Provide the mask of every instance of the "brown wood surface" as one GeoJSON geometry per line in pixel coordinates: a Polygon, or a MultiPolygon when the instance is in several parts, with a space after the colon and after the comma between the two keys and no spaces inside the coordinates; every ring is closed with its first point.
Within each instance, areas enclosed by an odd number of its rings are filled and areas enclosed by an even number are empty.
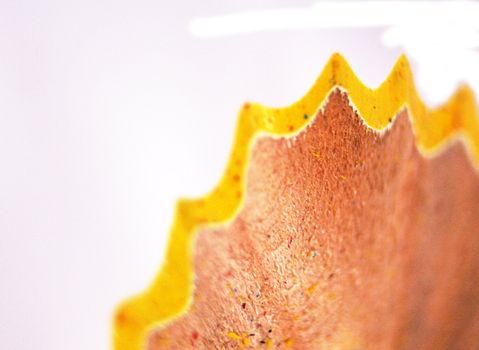
{"type": "Polygon", "coordinates": [[[190,312],[151,334],[149,349],[367,349],[479,349],[479,178],[466,154],[462,144],[456,143],[434,158],[428,159],[419,154],[406,111],[400,113],[391,129],[382,136],[368,129],[349,105],[347,96],[337,91],[332,94],[325,108],[306,129],[292,139],[260,137],[254,145],[248,173],[245,202],[238,216],[228,226],[200,231],[195,248],[196,287],[190,312]]]}

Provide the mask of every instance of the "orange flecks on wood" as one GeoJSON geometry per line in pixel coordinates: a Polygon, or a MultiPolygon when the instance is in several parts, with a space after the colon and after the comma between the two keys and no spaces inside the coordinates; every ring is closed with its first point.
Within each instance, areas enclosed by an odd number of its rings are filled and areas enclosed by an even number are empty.
{"type": "Polygon", "coordinates": [[[246,345],[246,347],[250,345],[250,339],[246,337],[244,339],[243,337],[242,343],[245,347],[246,345]]]}
{"type": "Polygon", "coordinates": [[[314,283],[314,284],[310,286],[307,290],[308,294],[312,295],[318,286],[318,283],[314,283]]]}
{"type": "Polygon", "coordinates": [[[153,334],[155,335],[151,337],[150,341],[152,346],[157,347],[159,348],[168,346],[170,343],[170,339],[157,335],[159,334],[153,334]]]}
{"type": "Polygon", "coordinates": [[[317,159],[320,159],[321,157],[321,155],[319,151],[315,150],[311,149],[313,150],[310,150],[311,155],[317,159]]]}
{"type": "Polygon", "coordinates": [[[239,341],[243,338],[240,335],[235,332],[228,332],[227,335],[229,338],[235,340],[239,341]]]}
{"type": "Polygon", "coordinates": [[[337,296],[336,293],[332,292],[328,292],[326,295],[327,299],[331,300],[332,301],[336,300],[337,296]]]}

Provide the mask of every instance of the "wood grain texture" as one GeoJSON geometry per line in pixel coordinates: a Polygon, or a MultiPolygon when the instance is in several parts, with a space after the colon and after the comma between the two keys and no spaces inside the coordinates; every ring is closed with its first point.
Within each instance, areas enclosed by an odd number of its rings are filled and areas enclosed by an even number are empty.
{"type": "Polygon", "coordinates": [[[456,144],[434,159],[426,159],[417,150],[407,112],[400,113],[393,128],[381,136],[368,129],[350,106],[346,95],[337,91],[332,94],[325,108],[305,130],[291,139],[275,139],[267,136],[257,139],[252,149],[244,206],[232,222],[222,227],[200,230],[195,247],[194,268],[196,277],[193,303],[187,314],[152,333],[148,349],[268,349],[479,349],[479,178],[472,167],[461,143],[456,144]]]}

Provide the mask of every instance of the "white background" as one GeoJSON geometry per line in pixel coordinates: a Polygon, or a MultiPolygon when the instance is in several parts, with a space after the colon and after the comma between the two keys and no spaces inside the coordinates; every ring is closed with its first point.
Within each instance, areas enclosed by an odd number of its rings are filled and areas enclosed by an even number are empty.
{"type": "MultiPolygon", "coordinates": [[[[174,1],[106,1],[0,0],[0,349],[71,350],[109,348],[111,313],[116,302],[148,285],[161,261],[176,197],[201,195],[212,188],[222,173],[229,151],[238,109],[246,99],[277,106],[290,104],[307,92],[333,51],[340,51],[367,85],[376,86],[385,78],[403,47],[385,47],[381,39],[386,28],[346,28],[263,32],[225,37],[195,37],[188,28],[192,19],[248,10],[310,5],[310,1],[174,1]]],[[[422,96],[436,103],[428,92],[425,83],[419,86],[422,96]]],[[[452,91],[456,81],[449,81],[444,90],[452,91]]]]}

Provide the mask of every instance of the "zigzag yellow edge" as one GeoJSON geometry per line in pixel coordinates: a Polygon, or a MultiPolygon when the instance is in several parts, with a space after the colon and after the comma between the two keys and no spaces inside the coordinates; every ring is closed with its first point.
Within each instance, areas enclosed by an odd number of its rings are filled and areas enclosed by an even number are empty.
{"type": "Polygon", "coordinates": [[[336,52],[330,59],[316,82],[305,96],[290,106],[283,108],[270,108],[254,103],[246,103],[240,111],[232,151],[225,172],[218,185],[204,197],[197,199],[182,199],[177,202],[175,215],[167,246],[165,259],[157,275],[148,288],[119,305],[114,315],[112,347],[116,350],[137,350],[145,348],[148,336],[152,330],[186,313],[191,304],[194,285],[193,248],[197,231],[201,226],[222,224],[233,219],[240,208],[244,197],[245,179],[250,153],[250,148],[256,136],[262,133],[278,136],[292,135],[302,130],[323,106],[334,89],[339,88],[346,91],[351,102],[366,125],[375,131],[384,131],[393,123],[392,119],[405,107],[408,111],[418,148],[424,156],[433,156],[454,140],[464,141],[472,164],[479,170],[479,119],[478,110],[472,90],[466,86],[460,86],[447,102],[435,109],[429,109],[418,96],[408,60],[404,55],[400,56],[386,80],[376,89],[367,88],[356,76],[345,59],[336,52]]]}

